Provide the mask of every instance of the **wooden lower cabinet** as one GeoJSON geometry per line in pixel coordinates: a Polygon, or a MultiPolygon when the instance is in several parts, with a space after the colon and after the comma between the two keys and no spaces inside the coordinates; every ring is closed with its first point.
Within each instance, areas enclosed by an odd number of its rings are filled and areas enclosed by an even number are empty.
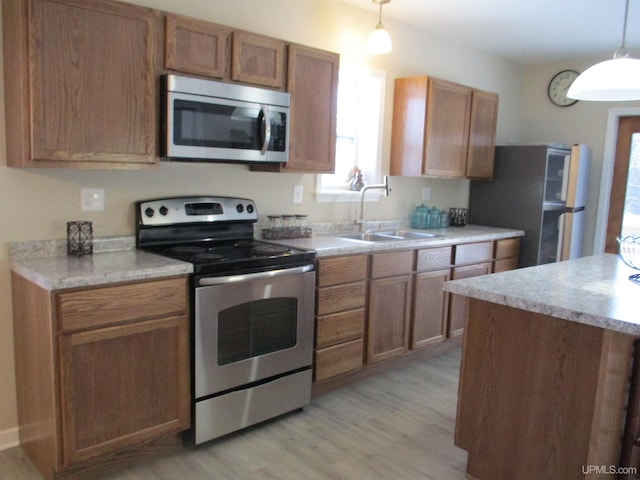
{"type": "Polygon", "coordinates": [[[493,273],[511,270],[518,268],[518,261],[520,242],[520,238],[518,237],[499,240],[495,242],[495,249],[493,267],[493,273]]]}
{"type": "Polygon", "coordinates": [[[408,350],[411,313],[411,304],[413,257],[413,250],[377,253],[370,255],[371,261],[371,278],[369,285],[367,336],[367,349],[366,356],[368,364],[379,362],[401,355],[408,350]]]}
{"type": "Polygon", "coordinates": [[[190,427],[188,288],[188,277],[180,277],[56,292],[47,291],[14,273],[12,277],[20,438],[21,445],[45,479],[68,478],[93,478],[100,469],[152,454],[156,442],[190,427]]]}
{"type": "Polygon", "coordinates": [[[431,348],[463,333],[466,310],[465,298],[449,294],[443,290],[444,283],[451,280],[490,274],[496,260],[493,255],[509,260],[518,254],[519,237],[493,241],[475,242],[457,245],[444,245],[412,250],[391,250],[372,253],[319,258],[317,267],[315,381],[323,383],[319,389],[325,392],[333,386],[348,384],[350,378],[362,378],[397,361],[402,362],[401,357],[425,352],[431,348]]]}
{"type": "Polygon", "coordinates": [[[412,350],[444,341],[446,334],[448,312],[449,294],[443,290],[444,283],[450,279],[450,268],[452,260],[452,246],[443,246],[416,250],[416,255],[413,291],[413,302],[410,345],[412,350]]]}
{"type": "MultiPolygon", "coordinates": [[[[453,265],[451,279],[455,280],[489,274],[492,272],[494,252],[494,242],[475,242],[454,246],[453,265]]],[[[466,312],[466,302],[465,298],[457,295],[450,295],[449,316],[447,331],[447,335],[449,338],[463,334],[466,312]]]]}
{"type": "Polygon", "coordinates": [[[446,335],[449,294],[443,291],[444,283],[450,280],[450,269],[418,273],[414,275],[413,302],[413,310],[410,347],[414,349],[428,346],[443,341],[446,335]]]}
{"type": "MultiPolygon", "coordinates": [[[[464,330],[464,325],[466,314],[466,298],[458,295],[450,295],[449,314],[449,318],[447,334],[449,338],[462,334],[464,330]]],[[[476,264],[453,268],[452,275],[452,280],[467,278],[484,275],[491,273],[491,262],[476,264]]]]}
{"type": "Polygon", "coordinates": [[[364,351],[365,312],[366,294],[367,256],[362,254],[348,256],[319,259],[317,267],[316,317],[316,333],[314,375],[315,382],[321,382],[331,378],[361,369],[363,365],[364,351]]]}
{"type": "Polygon", "coordinates": [[[543,479],[601,479],[618,478],[613,471],[618,464],[621,435],[627,399],[634,336],[593,326],[471,298],[463,346],[456,420],[455,445],[467,451],[467,478],[487,480],[502,479],[536,480],[543,479]]]}
{"type": "Polygon", "coordinates": [[[187,376],[189,367],[184,357],[188,340],[184,317],[171,317],[109,328],[63,335],[59,343],[62,423],[63,466],[68,466],[86,459],[189,427],[189,402],[187,376]]]}
{"type": "Polygon", "coordinates": [[[408,348],[410,315],[411,309],[411,275],[371,280],[370,284],[368,325],[367,360],[369,364],[389,359],[401,355],[406,352],[408,348]]]}

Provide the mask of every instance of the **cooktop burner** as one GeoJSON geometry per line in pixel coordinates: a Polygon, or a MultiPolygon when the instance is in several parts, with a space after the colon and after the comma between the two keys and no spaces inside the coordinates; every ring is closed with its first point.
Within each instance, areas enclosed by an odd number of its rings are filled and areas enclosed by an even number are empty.
{"type": "Polygon", "coordinates": [[[253,252],[259,255],[278,255],[286,253],[291,251],[290,247],[285,246],[270,244],[261,244],[252,248],[253,252]]]}

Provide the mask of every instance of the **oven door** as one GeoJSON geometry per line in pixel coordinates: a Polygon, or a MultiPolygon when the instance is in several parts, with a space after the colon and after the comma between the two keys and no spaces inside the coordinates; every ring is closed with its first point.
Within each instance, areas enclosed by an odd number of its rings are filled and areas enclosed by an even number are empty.
{"type": "Polygon", "coordinates": [[[312,362],[314,318],[315,273],[311,264],[306,266],[237,276],[201,278],[195,290],[195,325],[194,338],[195,400],[310,366],[312,362]]]}

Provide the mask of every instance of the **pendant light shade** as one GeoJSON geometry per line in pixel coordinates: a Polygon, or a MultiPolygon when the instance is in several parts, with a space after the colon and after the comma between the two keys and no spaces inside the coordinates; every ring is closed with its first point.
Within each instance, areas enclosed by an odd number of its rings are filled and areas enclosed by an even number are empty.
{"type": "Polygon", "coordinates": [[[367,45],[367,52],[374,54],[385,54],[391,52],[392,48],[392,43],[390,35],[384,28],[381,18],[382,14],[382,5],[390,2],[390,0],[371,0],[375,3],[379,5],[379,19],[374,31],[369,35],[367,45]]]}
{"type": "Polygon", "coordinates": [[[629,0],[626,0],[622,39],[621,44],[614,54],[613,59],[601,62],[590,67],[577,77],[568,90],[567,96],[576,100],[599,101],[623,101],[640,100],[640,59],[630,58],[625,46],[627,21],[629,4],[629,0]]]}
{"type": "Polygon", "coordinates": [[[598,63],[585,70],[572,84],[566,96],[579,100],[596,101],[619,101],[640,100],[640,59],[620,57],[598,63]]]}

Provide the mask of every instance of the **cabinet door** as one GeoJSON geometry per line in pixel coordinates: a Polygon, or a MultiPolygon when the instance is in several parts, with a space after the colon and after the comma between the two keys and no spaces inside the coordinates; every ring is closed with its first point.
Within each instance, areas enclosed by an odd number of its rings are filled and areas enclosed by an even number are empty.
{"type": "Polygon", "coordinates": [[[288,51],[288,70],[287,89],[291,94],[289,160],[284,168],[288,170],[333,173],[335,169],[335,154],[338,74],[339,66],[339,55],[333,53],[297,45],[290,45],[288,51]]]}
{"type": "Polygon", "coordinates": [[[184,430],[190,426],[188,336],[187,316],[177,316],[125,325],[63,335],[59,339],[61,392],[63,464],[64,466],[168,433],[184,430]]]}
{"type": "Polygon", "coordinates": [[[285,43],[278,39],[252,34],[247,32],[233,31],[232,36],[231,75],[232,80],[247,83],[276,88],[284,91],[284,65],[285,43]]]}
{"type": "Polygon", "coordinates": [[[385,360],[402,354],[407,351],[409,338],[409,327],[411,303],[411,275],[371,280],[369,296],[368,325],[367,352],[367,363],[373,363],[385,360]]]}
{"type": "Polygon", "coordinates": [[[495,256],[493,272],[499,272],[511,270],[518,268],[518,259],[520,242],[520,238],[516,237],[516,238],[503,239],[495,242],[495,256]]]}
{"type": "Polygon", "coordinates": [[[426,116],[428,85],[428,77],[424,76],[417,77],[399,78],[395,80],[394,86],[393,110],[391,140],[390,167],[390,174],[394,176],[423,176],[423,168],[426,126],[426,116]]]}
{"type": "Polygon", "coordinates": [[[467,87],[437,79],[430,78],[428,87],[427,116],[424,161],[424,174],[428,176],[447,177],[464,177],[466,172],[466,164],[469,135],[469,121],[471,109],[472,90],[467,87]]]}
{"type": "Polygon", "coordinates": [[[414,301],[411,331],[411,348],[415,349],[443,341],[446,334],[446,323],[448,311],[448,304],[449,294],[443,291],[443,284],[450,279],[450,269],[415,274],[414,283],[414,301]]]}
{"type": "Polygon", "coordinates": [[[227,44],[232,30],[227,27],[196,19],[167,13],[165,25],[165,69],[223,79],[227,74],[230,57],[227,44]]]}
{"type": "Polygon", "coordinates": [[[157,115],[154,61],[159,15],[152,10],[123,3],[97,0],[30,0],[28,12],[29,50],[18,54],[30,59],[31,81],[29,86],[31,99],[31,155],[22,166],[33,166],[32,159],[41,166],[68,165],[90,167],[101,167],[157,163],[156,148],[157,115]]]}
{"type": "Polygon", "coordinates": [[[497,117],[498,101],[498,95],[493,93],[474,90],[472,96],[472,101],[470,123],[468,153],[466,171],[466,177],[477,179],[491,179],[493,175],[495,144],[495,137],[497,117]]]}
{"type": "MultiPolygon", "coordinates": [[[[454,337],[463,333],[465,319],[467,308],[466,297],[450,294],[449,317],[447,332],[448,337],[454,337]]],[[[490,274],[492,265],[490,262],[476,264],[453,268],[452,279],[455,280],[490,274]]]]}

